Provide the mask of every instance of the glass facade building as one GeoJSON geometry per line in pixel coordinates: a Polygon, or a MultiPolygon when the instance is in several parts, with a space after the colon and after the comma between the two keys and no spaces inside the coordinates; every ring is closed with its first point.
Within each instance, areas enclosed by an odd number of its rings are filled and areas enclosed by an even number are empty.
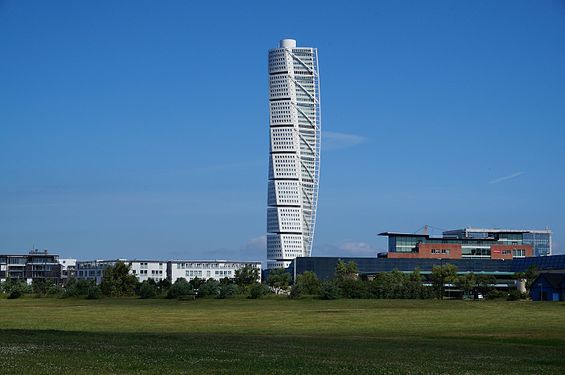
{"type": "Polygon", "coordinates": [[[459,274],[469,273],[493,275],[502,278],[507,277],[513,280],[515,272],[524,272],[531,266],[535,266],[541,271],[565,271],[565,255],[553,255],[555,256],[522,258],[509,260],[491,259],[404,259],[378,258],[350,257],[300,257],[295,259],[289,268],[289,272],[295,277],[307,271],[314,272],[320,279],[325,280],[334,278],[337,263],[341,260],[347,263],[351,261],[355,262],[361,275],[370,275],[382,272],[389,272],[396,270],[403,272],[412,272],[418,268],[423,275],[430,274],[434,266],[440,266],[448,264],[456,265],[459,274]]]}
{"type": "Polygon", "coordinates": [[[462,258],[484,258],[507,259],[517,257],[533,256],[533,246],[525,242],[522,238],[521,234],[514,233],[504,234],[495,237],[488,234],[480,233],[476,235],[468,236],[445,235],[442,237],[431,237],[426,234],[414,234],[406,233],[386,232],[379,235],[388,236],[388,250],[387,257],[392,258],[447,258],[451,259],[462,258]]]}
{"type": "Polygon", "coordinates": [[[310,256],[314,237],[318,196],[319,178],[321,129],[318,57],[317,48],[297,47],[295,40],[285,39],[280,42],[279,48],[271,49],[268,56],[269,68],[269,105],[270,121],[269,128],[270,140],[267,215],[267,250],[268,268],[287,267],[296,256],[310,256]]]}
{"type": "Polygon", "coordinates": [[[534,252],[534,256],[547,256],[552,254],[552,233],[550,229],[540,230],[499,229],[493,228],[473,228],[469,227],[467,228],[447,231],[443,232],[444,237],[463,239],[468,239],[491,238],[496,240],[501,243],[512,245],[531,245],[534,252]]]}

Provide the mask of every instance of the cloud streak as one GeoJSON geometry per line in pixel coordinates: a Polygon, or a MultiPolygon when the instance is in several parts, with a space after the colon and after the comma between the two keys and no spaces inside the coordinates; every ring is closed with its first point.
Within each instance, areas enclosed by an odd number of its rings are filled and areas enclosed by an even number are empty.
{"type": "Polygon", "coordinates": [[[324,131],[322,134],[322,144],[323,150],[334,150],[350,148],[360,144],[365,143],[368,139],[365,137],[359,135],[328,131],[324,131]]]}
{"type": "Polygon", "coordinates": [[[517,177],[524,174],[524,172],[520,171],[521,172],[517,172],[510,175],[500,177],[493,180],[489,181],[489,184],[497,184],[501,182],[516,178],[517,177]]]}

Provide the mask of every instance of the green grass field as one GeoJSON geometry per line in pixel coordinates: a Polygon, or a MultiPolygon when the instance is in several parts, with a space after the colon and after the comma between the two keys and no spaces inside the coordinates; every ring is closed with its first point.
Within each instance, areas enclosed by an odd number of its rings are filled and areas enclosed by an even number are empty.
{"type": "Polygon", "coordinates": [[[122,299],[85,300],[26,298],[17,300],[0,299],[0,374],[104,374],[257,373],[284,374],[385,373],[389,374],[420,373],[455,374],[565,374],[565,303],[409,300],[291,300],[275,298],[260,300],[207,300],[185,301],[122,299]]]}

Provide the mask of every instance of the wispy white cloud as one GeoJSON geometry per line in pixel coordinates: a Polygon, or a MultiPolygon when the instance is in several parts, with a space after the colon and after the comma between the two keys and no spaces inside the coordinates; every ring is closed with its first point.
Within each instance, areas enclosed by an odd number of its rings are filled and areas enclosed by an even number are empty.
{"type": "Polygon", "coordinates": [[[523,170],[519,172],[516,172],[512,174],[505,176],[500,177],[493,180],[489,181],[489,184],[495,184],[512,179],[524,174],[523,170]]]}
{"type": "Polygon", "coordinates": [[[322,131],[322,146],[324,150],[333,150],[349,148],[366,142],[368,138],[359,135],[328,131],[322,131]]]}
{"type": "Polygon", "coordinates": [[[267,241],[266,234],[250,239],[243,247],[243,250],[258,250],[262,251],[266,250],[267,241]]]}
{"type": "Polygon", "coordinates": [[[252,260],[264,259],[266,254],[267,240],[266,233],[257,237],[255,237],[246,242],[243,246],[240,247],[238,257],[242,259],[254,259],[252,260]]]}

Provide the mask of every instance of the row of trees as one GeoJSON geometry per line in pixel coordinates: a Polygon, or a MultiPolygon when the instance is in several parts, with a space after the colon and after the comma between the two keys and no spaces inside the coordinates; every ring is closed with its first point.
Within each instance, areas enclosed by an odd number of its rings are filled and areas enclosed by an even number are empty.
{"type": "Polygon", "coordinates": [[[27,294],[32,294],[41,297],[51,295],[61,295],[63,292],[63,288],[52,283],[42,280],[34,280],[30,286],[24,280],[8,280],[0,284],[0,293],[7,295],[7,297],[11,299],[18,298],[27,294]]]}
{"type": "MultiPolygon", "coordinates": [[[[498,298],[505,297],[512,300],[527,297],[514,288],[514,282],[508,286],[508,292],[503,292],[496,290],[497,279],[491,275],[468,273],[459,276],[457,266],[450,264],[433,267],[431,274],[427,279],[423,277],[418,269],[409,274],[397,271],[378,273],[373,279],[360,279],[356,263],[352,262],[346,263],[340,260],[336,267],[334,280],[320,281],[314,272],[305,272],[297,277],[295,283],[291,285],[291,276],[283,270],[274,270],[269,274],[268,283],[274,293],[281,294],[288,294],[290,298],[296,298],[307,295],[325,299],[348,298],[405,299],[425,299],[432,298],[457,297],[477,299],[481,296],[488,298],[498,298]],[[451,293],[451,290],[458,290],[456,294],[451,293]]],[[[537,275],[536,268],[530,268],[526,273],[514,275],[518,280],[523,279],[530,280],[525,284],[529,290],[529,284],[537,275]]]]}
{"type": "MultiPolygon", "coordinates": [[[[510,299],[526,298],[510,285],[507,293],[495,290],[496,278],[491,275],[468,273],[458,276],[457,267],[451,264],[434,266],[430,275],[426,280],[417,269],[411,273],[404,273],[397,270],[377,274],[371,279],[360,279],[357,265],[353,262],[346,263],[339,260],[335,270],[335,278],[327,281],[320,281],[314,272],[305,272],[297,277],[295,283],[291,284],[291,275],[283,269],[275,269],[270,272],[266,285],[259,283],[259,270],[248,266],[236,271],[233,279],[225,278],[221,280],[196,278],[191,280],[179,279],[172,283],[166,279],[156,282],[151,279],[140,283],[134,275],[130,274],[130,267],[121,262],[105,269],[103,280],[99,286],[94,281],[71,279],[64,288],[41,280],[34,280],[31,286],[23,281],[7,281],[0,284],[0,293],[6,294],[10,298],[17,298],[26,294],[32,294],[39,297],[48,296],[99,298],[103,296],[113,297],[168,298],[172,299],[217,298],[221,299],[243,296],[250,298],[260,298],[270,293],[287,295],[291,298],[298,298],[302,296],[312,296],[323,299],[353,298],[400,299],[422,299],[452,297],[477,298],[482,295],[487,298],[506,297],[510,299]],[[451,293],[453,289],[458,291],[456,296],[451,293]]],[[[530,268],[526,272],[514,275],[520,280],[527,280],[526,284],[527,290],[537,275],[536,268],[530,268]]]]}
{"type": "Polygon", "coordinates": [[[352,298],[412,298],[417,299],[433,297],[432,290],[423,285],[421,274],[417,270],[410,274],[406,274],[399,271],[395,271],[377,274],[373,280],[359,279],[357,265],[353,262],[346,263],[341,261],[336,266],[336,276],[333,280],[325,281],[320,281],[315,273],[309,271],[298,275],[294,284],[290,286],[290,275],[283,270],[274,270],[269,274],[268,284],[275,292],[288,294],[290,298],[298,298],[302,296],[313,296],[323,299],[352,298]]]}
{"type": "Polygon", "coordinates": [[[140,283],[135,276],[131,274],[129,266],[122,262],[118,262],[113,266],[106,268],[101,284],[97,285],[93,280],[86,280],[72,279],[63,287],[41,280],[34,280],[30,286],[24,281],[7,281],[0,284],[0,293],[4,293],[10,298],[18,298],[24,295],[33,295],[39,297],[49,296],[68,297],[82,297],[90,299],[97,299],[103,296],[112,297],[127,297],[138,296],[142,298],[156,298],[160,297],[174,299],[209,298],[230,298],[238,296],[245,296],[251,298],[259,298],[269,293],[268,287],[258,282],[260,276],[258,269],[248,266],[236,271],[233,279],[225,278],[219,281],[214,279],[205,280],[197,278],[191,280],[179,279],[172,283],[166,279],[156,282],[151,279],[140,283]]]}

